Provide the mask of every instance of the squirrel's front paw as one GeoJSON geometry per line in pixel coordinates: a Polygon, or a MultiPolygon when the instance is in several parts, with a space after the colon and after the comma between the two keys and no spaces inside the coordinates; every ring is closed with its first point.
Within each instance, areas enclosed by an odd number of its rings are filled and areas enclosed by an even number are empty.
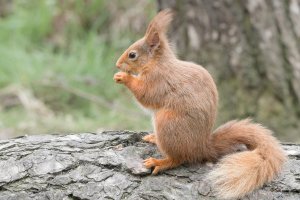
{"type": "Polygon", "coordinates": [[[129,73],[123,72],[119,72],[114,75],[114,79],[116,83],[125,83],[126,82],[129,75],[127,74],[129,73]]]}

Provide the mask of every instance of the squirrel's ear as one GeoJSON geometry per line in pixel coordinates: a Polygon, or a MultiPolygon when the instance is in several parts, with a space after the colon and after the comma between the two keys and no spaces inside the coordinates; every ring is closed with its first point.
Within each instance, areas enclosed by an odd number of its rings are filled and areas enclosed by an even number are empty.
{"type": "Polygon", "coordinates": [[[150,51],[152,51],[158,48],[159,46],[164,44],[167,43],[167,38],[166,34],[168,27],[170,24],[172,20],[173,16],[173,12],[169,9],[165,9],[157,14],[152,20],[148,26],[145,36],[146,42],[150,48],[150,51]]]}
{"type": "Polygon", "coordinates": [[[173,16],[173,12],[169,9],[165,9],[157,14],[152,20],[148,26],[147,30],[146,31],[145,37],[147,45],[150,47],[150,51],[152,51],[156,49],[163,43],[167,41],[166,35],[165,35],[167,31],[169,25],[172,20],[173,16]]]}
{"type": "Polygon", "coordinates": [[[152,31],[154,32],[151,32],[147,35],[146,40],[146,42],[150,49],[150,51],[153,51],[157,49],[160,45],[160,37],[157,31],[152,31]]]}

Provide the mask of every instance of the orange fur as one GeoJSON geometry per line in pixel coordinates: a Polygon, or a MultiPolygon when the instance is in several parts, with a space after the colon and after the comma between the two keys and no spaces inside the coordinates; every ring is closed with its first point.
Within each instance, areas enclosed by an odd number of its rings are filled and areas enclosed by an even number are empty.
{"type": "Polygon", "coordinates": [[[214,169],[207,177],[212,181],[215,187],[215,190],[219,196],[228,199],[233,198],[242,197],[253,190],[274,179],[281,170],[283,164],[286,159],[285,155],[278,141],[272,136],[272,132],[259,124],[251,123],[250,119],[238,121],[230,121],[218,128],[212,136],[214,148],[218,153],[219,157],[224,156],[218,164],[216,169],[214,169]],[[233,154],[229,154],[234,152],[234,146],[239,144],[245,144],[249,151],[245,151],[233,154]]]}
{"type": "Polygon", "coordinates": [[[147,142],[151,143],[156,144],[156,137],[154,133],[151,133],[151,134],[144,136],[142,139],[147,142]]]}
{"type": "Polygon", "coordinates": [[[168,169],[174,168],[182,164],[182,161],[177,159],[172,158],[158,159],[156,159],[151,157],[145,160],[144,161],[144,165],[148,168],[155,167],[152,173],[152,174],[156,175],[158,172],[163,170],[168,169]]]}
{"type": "Polygon", "coordinates": [[[248,120],[236,121],[229,122],[219,128],[211,135],[217,112],[218,94],[217,89],[211,76],[206,69],[196,64],[177,59],[168,42],[166,34],[167,29],[172,19],[172,14],[170,10],[163,10],[150,23],[144,37],[133,44],[121,55],[116,64],[121,71],[115,74],[114,78],[117,83],[121,83],[128,87],[142,105],[153,111],[155,135],[145,136],[145,141],[155,142],[165,158],[160,160],[152,158],[146,159],[144,163],[147,168],[155,167],[153,173],[172,168],[186,162],[190,163],[195,162],[213,161],[221,160],[216,169],[211,172],[208,178],[214,183],[217,194],[225,198],[231,198],[240,197],[274,178],[279,172],[285,159],[282,148],[269,130],[257,124],[252,123],[248,120]],[[237,145],[246,145],[248,151],[233,154],[237,145]],[[133,53],[135,57],[129,57],[133,53]]]}

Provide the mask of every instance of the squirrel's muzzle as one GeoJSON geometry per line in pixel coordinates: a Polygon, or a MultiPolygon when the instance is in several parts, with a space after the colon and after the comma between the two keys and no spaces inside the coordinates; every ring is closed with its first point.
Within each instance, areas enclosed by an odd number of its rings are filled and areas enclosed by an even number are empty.
{"type": "Polygon", "coordinates": [[[116,67],[121,70],[126,70],[126,67],[128,67],[128,64],[124,62],[119,62],[119,60],[116,64],[116,67]]]}
{"type": "Polygon", "coordinates": [[[123,65],[122,59],[120,58],[119,58],[116,63],[116,67],[119,69],[121,69],[123,65]]]}

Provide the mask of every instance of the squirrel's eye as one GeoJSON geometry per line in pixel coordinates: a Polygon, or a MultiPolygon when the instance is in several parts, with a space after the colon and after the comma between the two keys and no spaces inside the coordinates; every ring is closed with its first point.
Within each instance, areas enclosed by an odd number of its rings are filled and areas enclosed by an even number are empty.
{"type": "Polygon", "coordinates": [[[134,59],[137,57],[137,53],[133,51],[129,53],[128,56],[129,58],[133,60],[134,59]]]}

